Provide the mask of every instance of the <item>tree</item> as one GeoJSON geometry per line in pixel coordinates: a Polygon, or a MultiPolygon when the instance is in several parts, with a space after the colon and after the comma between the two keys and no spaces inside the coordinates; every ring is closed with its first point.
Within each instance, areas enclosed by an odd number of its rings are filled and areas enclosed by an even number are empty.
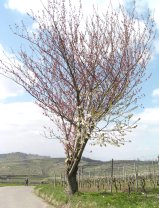
{"type": "Polygon", "coordinates": [[[93,14],[87,17],[82,12],[82,4],[80,1],[78,9],[73,6],[69,0],[69,7],[66,1],[51,0],[41,13],[29,15],[36,24],[36,29],[31,32],[27,30],[25,24],[18,26],[16,25],[13,32],[21,38],[25,40],[29,43],[29,47],[20,49],[19,53],[12,58],[9,56],[7,62],[1,61],[1,67],[7,76],[22,86],[36,99],[36,103],[44,110],[44,114],[53,122],[55,122],[60,131],[59,135],[50,129],[51,136],[55,136],[63,143],[66,155],[66,169],[68,182],[69,194],[73,194],[78,191],[78,185],[76,177],[79,163],[86,145],[90,140],[93,145],[107,145],[108,143],[119,146],[125,142],[125,135],[137,126],[132,113],[137,106],[137,101],[139,97],[141,88],[141,84],[144,80],[146,67],[151,55],[151,48],[155,32],[153,19],[148,12],[144,17],[137,14],[134,4],[132,9],[128,11],[121,4],[118,9],[114,10],[111,4],[105,14],[99,14],[97,9],[94,8],[93,14]]]}

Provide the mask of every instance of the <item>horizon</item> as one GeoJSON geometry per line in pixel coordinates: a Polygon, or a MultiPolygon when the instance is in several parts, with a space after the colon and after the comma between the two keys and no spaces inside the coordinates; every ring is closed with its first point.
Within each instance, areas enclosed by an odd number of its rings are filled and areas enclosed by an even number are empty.
{"type": "MultiPolygon", "coordinates": [[[[92,158],[87,157],[83,156],[82,156],[81,160],[83,159],[95,161],[104,162],[111,162],[113,160],[114,162],[117,161],[137,161],[150,162],[148,161],[155,162],[159,162],[159,154],[156,158],[152,159],[146,159],[146,160],[138,158],[136,159],[114,159],[113,158],[109,160],[103,160],[92,158]]],[[[65,157],[52,157],[48,155],[43,155],[31,153],[19,152],[9,152],[7,153],[0,153],[0,157],[2,155],[17,154],[17,155],[20,154],[29,156],[32,155],[30,156],[44,157],[52,159],[65,159],[65,157]]]]}

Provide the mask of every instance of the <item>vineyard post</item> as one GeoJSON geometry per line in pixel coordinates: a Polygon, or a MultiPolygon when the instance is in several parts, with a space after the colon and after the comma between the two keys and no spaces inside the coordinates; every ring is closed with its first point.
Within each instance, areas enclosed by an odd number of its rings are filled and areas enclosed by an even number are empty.
{"type": "Polygon", "coordinates": [[[120,179],[120,166],[118,166],[118,170],[117,174],[120,179]]]}
{"type": "Polygon", "coordinates": [[[127,182],[127,168],[125,171],[125,182],[127,182]]]}
{"type": "Polygon", "coordinates": [[[89,171],[89,178],[91,178],[91,171],[89,171]]]}
{"type": "Polygon", "coordinates": [[[138,165],[137,167],[136,163],[134,163],[135,174],[136,184],[136,190],[138,193],[138,165]]]}
{"type": "Polygon", "coordinates": [[[96,176],[96,169],[94,167],[94,179],[96,176]]]}
{"type": "Polygon", "coordinates": [[[155,188],[156,182],[156,176],[155,163],[156,162],[152,161],[153,171],[154,184],[154,188],[155,188]]]}
{"type": "Polygon", "coordinates": [[[113,180],[113,172],[114,164],[114,160],[112,158],[111,167],[111,194],[112,192],[113,180]]]}
{"type": "Polygon", "coordinates": [[[54,187],[56,187],[56,174],[54,172],[54,187]]]}
{"type": "Polygon", "coordinates": [[[96,181],[96,177],[95,179],[96,175],[96,171],[94,167],[94,182],[93,183],[95,188],[96,181]]]}
{"type": "Polygon", "coordinates": [[[66,172],[64,172],[64,184],[66,184],[66,172]]]}
{"type": "Polygon", "coordinates": [[[60,177],[60,183],[62,187],[63,185],[63,176],[61,172],[60,177]]]}
{"type": "Polygon", "coordinates": [[[81,176],[82,181],[84,177],[84,170],[82,165],[81,168],[81,172],[80,174],[81,176]]]}
{"type": "Polygon", "coordinates": [[[125,166],[123,166],[123,179],[125,183],[125,166]]]}
{"type": "Polygon", "coordinates": [[[106,178],[106,168],[104,171],[104,178],[106,178]]]}

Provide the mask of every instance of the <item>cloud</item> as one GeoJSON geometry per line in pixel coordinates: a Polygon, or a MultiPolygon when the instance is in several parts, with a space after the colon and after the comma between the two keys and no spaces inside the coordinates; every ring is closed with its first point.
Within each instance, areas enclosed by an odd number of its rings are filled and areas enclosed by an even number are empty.
{"type": "Polygon", "coordinates": [[[46,0],[41,0],[43,1],[37,0],[22,0],[24,1],[20,0],[8,0],[5,4],[5,8],[13,10],[17,10],[15,11],[22,13],[22,14],[29,13],[32,9],[35,13],[36,12],[41,9],[42,9],[42,4],[41,2],[45,3],[44,4],[48,1],[46,0]]]}
{"type": "MultiPolygon", "coordinates": [[[[19,152],[34,153],[42,155],[49,155],[55,157],[60,157],[64,156],[63,146],[58,141],[50,139],[46,139],[43,135],[44,135],[44,130],[43,126],[47,126],[49,125],[56,130],[56,128],[47,118],[43,116],[42,111],[39,107],[32,102],[23,102],[28,99],[27,95],[22,87],[0,74],[0,144],[1,150],[0,148],[0,153],[15,152],[19,152]],[[9,101],[8,98],[14,98],[14,102],[9,101]],[[18,100],[23,100],[19,103],[18,100]]],[[[3,53],[4,49],[0,43],[0,56],[3,61],[8,61],[3,53]]],[[[8,57],[12,57],[12,55],[7,53],[8,57]]],[[[0,73],[3,73],[2,68],[0,68],[0,73]]]]}
{"type": "MultiPolygon", "coordinates": [[[[148,7],[152,12],[153,14],[154,12],[154,18],[156,23],[159,29],[159,12],[158,14],[159,8],[159,4],[158,0],[152,0],[154,1],[150,0],[146,0],[148,7]]],[[[142,1],[143,3],[143,0],[142,1]]]]}
{"type": "Polygon", "coordinates": [[[0,147],[1,145],[0,153],[9,152],[15,152],[17,151],[29,153],[34,153],[42,155],[48,155],[56,157],[60,157],[64,156],[63,146],[57,140],[47,139],[43,136],[43,130],[44,132],[43,125],[50,125],[55,128],[46,117],[44,117],[41,110],[38,106],[31,102],[15,102],[17,103],[0,104],[0,147]]]}
{"type": "Polygon", "coordinates": [[[155,97],[159,97],[159,88],[158,88],[154,90],[153,91],[152,96],[155,97]]]}
{"type": "Polygon", "coordinates": [[[15,97],[23,94],[24,92],[24,91],[20,86],[16,84],[12,81],[5,77],[1,75],[0,76],[0,101],[2,101],[10,97],[15,97]]]}
{"type": "MultiPolygon", "coordinates": [[[[7,0],[7,2],[5,4],[5,8],[9,9],[14,10],[21,13],[22,14],[30,13],[32,11],[31,10],[36,13],[39,11],[41,11],[43,9],[43,5],[47,6],[47,0],[33,0],[35,1],[29,0],[7,0]]],[[[149,10],[154,14],[154,18],[156,23],[159,29],[159,13],[157,12],[159,9],[159,7],[158,0],[139,0],[141,1],[136,1],[136,8],[139,13],[144,14],[147,9],[151,9],[149,10]]],[[[93,12],[92,8],[93,5],[99,9],[97,10],[101,12],[99,13],[104,13],[107,11],[108,7],[109,4],[110,6],[110,1],[108,0],[81,0],[83,7],[82,6],[83,11],[85,14],[89,14],[93,12]]],[[[132,1],[128,0],[112,0],[111,3],[114,8],[117,8],[119,5],[119,3],[124,5],[128,5],[129,6],[132,1]]],[[[77,6],[79,5],[78,1],[72,1],[72,3],[73,5],[77,6]]],[[[68,6],[68,0],[66,0],[67,4],[68,6]]]]}
{"type": "MultiPolygon", "coordinates": [[[[4,72],[1,66],[1,63],[0,65],[0,101],[4,100],[10,97],[15,97],[23,94],[24,93],[24,89],[14,82],[2,75],[1,74],[1,73],[4,74],[4,72]]],[[[4,50],[3,46],[0,43],[0,59],[5,62],[8,61],[3,52],[4,50]]],[[[11,57],[11,54],[9,54],[5,52],[8,57],[11,57]]]]}
{"type": "Polygon", "coordinates": [[[159,105],[159,88],[155,89],[154,89],[152,93],[152,98],[153,96],[152,103],[157,106],[159,105]]]}
{"type": "Polygon", "coordinates": [[[145,124],[149,127],[151,127],[151,125],[157,125],[159,129],[159,106],[157,109],[157,107],[155,108],[146,108],[143,112],[138,115],[141,119],[141,123],[144,124],[145,124]]]}
{"type": "MultiPolygon", "coordinates": [[[[158,21],[157,16],[159,16],[157,12],[159,8],[158,0],[152,0],[154,1],[150,0],[139,0],[141,1],[137,1],[135,2],[137,10],[141,13],[142,13],[148,9],[148,7],[153,14],[154,12],[154,17],[156,20],[157,21],[158,21]]],[[[129,0],[127,1],[127,5],[129,2],[129,0]]]]}
{"type": "MultiPolygon", "coordinates": [[[[42,2],[45,5],[47,5],[47,0],[33,0],[35,1],[29,0],[8,0],[5,4],[5,8],[13,10],[17,10],[16,11],[21,13],[24,14],[31,11],[37,12],[37,11],[42,9],[43,7],[42,2]]],[[[107,10],[108,5],[110,1],[108,0],[82,0],[82,4],[83,6],[84,12],[88,14],[91,10],[92,9],[91,6],[93,5],[97,5],[98,3],[98,7],[99,11],[103,11],[103,12],[107,10]]],[[[112,3],[113,7],[117,7],[119,4],[120,1],[121,5],[124,1],[125,0],[121,0],[115,1],[117,0],[112,0],[112,3]]],[[[78,1],[73,1],[71,2],[75,5],[78,5],[78,1]]],[[[68,0],[65,1],[68,2],[68,0]]]]}

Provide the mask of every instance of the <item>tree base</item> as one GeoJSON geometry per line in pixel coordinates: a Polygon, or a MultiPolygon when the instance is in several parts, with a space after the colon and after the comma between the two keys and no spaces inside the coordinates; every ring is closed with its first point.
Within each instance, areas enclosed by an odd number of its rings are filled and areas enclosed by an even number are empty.
{"type": "Polygon", "coordinates": [[[77,174],[77,170],[72,173],[72,174],[67,176],[68,187],[67,188],[68,195],[74,195],[77,191],[78,193],[78,189],[77,174]]]}

